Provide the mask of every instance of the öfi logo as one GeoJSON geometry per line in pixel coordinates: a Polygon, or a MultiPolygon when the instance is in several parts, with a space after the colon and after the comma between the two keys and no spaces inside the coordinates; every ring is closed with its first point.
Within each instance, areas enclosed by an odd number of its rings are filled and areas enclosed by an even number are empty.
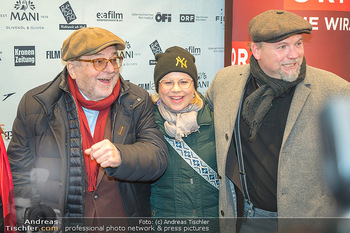
{"type": "Polygon", "coordinates": [[[155,17],[155,20],[158,22],[164,22],[168,21],[166,22],[171,22],[171,14],[163,14],[159,12],[158,12],[155,17]]]}
{"type": "Polygon", "coordinates": [[[35,66],[35,46],[15,46],[14,49],[14,60],[15,66],[35,66]]]}
{"type": "Polygon", "coordinates": [[[65,19],[68,24],[75,20],[77,18],[68,0],[67,2],[66,2],[59,7],[65,19]]]}
{"type": "Polygon", "coordinates": [[[21,0],[23,1],[17,0],[15,3],[14,8],[18,11],[16,12],[11,12],[10,20],[27,21],[39,21],[39,13],[33,12],[27,12],[27,10],[29,11],[33,11],[35,10],[35,6],[33,2],[34,1],[21,0]]]}

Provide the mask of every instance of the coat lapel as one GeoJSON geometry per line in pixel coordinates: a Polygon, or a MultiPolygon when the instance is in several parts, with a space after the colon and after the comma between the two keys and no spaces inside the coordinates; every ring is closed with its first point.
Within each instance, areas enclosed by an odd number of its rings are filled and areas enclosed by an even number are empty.
{"type": "Polygon", "coordinates": [[[285,129],[283,138],[282,142],[281,151],[282,151],[289,136],[290,135],[295,124],[297,119],[301,112],[310,94],[310,84],[305,84],[307,83],[303,82],[297,85],[289,111],[285,129]]]}
{"type": "MultiPolygon", "coordinates": [[[[225,85],[221,85],[220,90],[216,90],[214,94],[218,100],[214,103],[215,127],[216,127],[215,131],[217,132],[216,136],[220,138],[217,150],[217,154],[218,158],[217,160],[219,172],[222,175],[226,173],[227,157],[229,153],[232,138],[235,124],[239,108],[243,94],[246,83],[249,76],[249,66],[243,66],[239,73],[234,73],[228,72],[225,81],[226,81],[225,85]]],[[[231,167],[227,169],[237,170],[237,165],[236,158],[229,160],[233,163],[227,165],[231,167]]],[[[240,189],[241,186],[239,180],[239,176],[232,175],[237,178],[232,180],[240,189]]]]}
{"type": "MultiPolygon", "coordinates": [[[[232,135],[237,115],[240,104],[240,102],[243,96],[242,95],[247,79],[248,75],[244,74],[240,74],[241,78],[231,78],[232,82],[228,82],[226,86],[218,91],[222,94],[222,98],[218,92],[218,96],[220,97],[220,103],[216,103],[215,102],[214,115],[217,104],[220,106],[218,110],[219,114],[215,115],[216,119],[215,120],[216,124],[214,126],[219,128],[218,132],[222,135],[227,135],[230,139],[232,135]]],[[[223,155],[227,156],[228,149],[230,144],[226,144],[223,155]]],[[[223,161],[226,161],[226,157],[225,157],[223,161]]]]}

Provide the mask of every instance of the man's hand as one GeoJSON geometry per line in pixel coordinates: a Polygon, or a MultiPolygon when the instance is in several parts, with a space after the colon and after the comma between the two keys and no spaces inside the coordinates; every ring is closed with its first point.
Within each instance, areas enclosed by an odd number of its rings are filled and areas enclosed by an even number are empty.
{"type": "Polygon", "coordinates": [[[104,139],[104,140],[97,143],[91,146],[91,148],[85,150],[86,154],[90,155],[91,159],[95,159],[97,163],[99,163],[101,167],[116,167],[120,166],[121,162],[121,158],[119,150],[107,139],[104,139]]]}

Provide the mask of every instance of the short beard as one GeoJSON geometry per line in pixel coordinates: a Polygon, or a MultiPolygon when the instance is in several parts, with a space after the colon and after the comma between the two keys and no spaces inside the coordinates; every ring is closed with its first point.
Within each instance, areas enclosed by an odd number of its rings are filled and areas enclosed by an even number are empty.
{"type": "Polygon", "coordinates": [[[278,73],[280,73],[282,80],[286,81],[287,82],[294,82],[298,77],[300,73],[301,66],[298,62],[298,66],[296,70],[288,73],[284,73],[281,69],[280,72],[278,73]]]}

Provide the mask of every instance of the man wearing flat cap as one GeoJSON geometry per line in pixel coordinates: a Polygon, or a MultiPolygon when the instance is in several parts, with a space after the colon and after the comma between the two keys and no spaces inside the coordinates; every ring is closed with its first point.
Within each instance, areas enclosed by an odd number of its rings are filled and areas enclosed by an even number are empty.
{"type": "Polygon", "coordinates": [[[289,222],[280,220],[280,217],[295,218],[307,218],[332,216],[335,205],[323,178],[325,172],[323,166],[320,122],[319,121],[320,113],[328,100],[334,95],[343,95],[350,94],[350,87],[348,82],[332,73],[306,65],[302,34],[311,33],[312,25],[296,14],[281,10],[269,10],[253,18],[249,24],[249,33],[252,39],[250,64],[226,67],[218,72],[206,93],[206,97],[214,110],[218,171],[221,178],[220,183],[219,215],[222,219],[220,226],[221,232],[232,232],[232,228],[239,232],[272,232],[283,229],[289,222]],[[232,217],[242,217],[234,221],[232,217]],[[258,220],[254,217],[266,217],[258,220]]]}
{"type": "MultiPolygon", "coordinates": [[[[13,136],[8,149],[8,154],[12,172],[16,200],[26,208],[25,213],[37,213],[45,205],[47,211],[45,216],[57,215],[61,217],[90,217],[95,219],[92,224],[99,225],[99,217],[143,217],[150,216],[150,181],[157,179],[163,174],[167,166],[167,148],[162,134],[158,130],[154,120],[153,104],[145,90],[124,80],[119,73],[123,59],[117,53],[125,48],[125,42],[110,31],[95,27],[89,27],[74,31],[62,44],[62,59],[66,64],[62,72],[52,81],[28,91],[21,100],[13,126],[13,136]]],[[[23,220],[23,211],[19,211],[17,217],[23,220]]]]}

